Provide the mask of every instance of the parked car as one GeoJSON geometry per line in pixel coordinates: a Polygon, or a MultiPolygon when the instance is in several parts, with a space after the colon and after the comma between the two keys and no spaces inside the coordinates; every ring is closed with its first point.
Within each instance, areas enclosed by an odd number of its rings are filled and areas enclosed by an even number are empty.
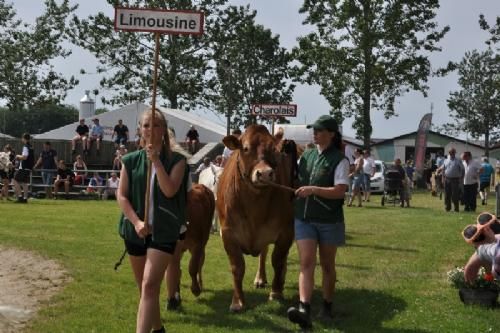
{"type": "Polygon", "coordinates": [[[373,193],[383,193],[384,191],[384,173],[387,167],[386,166],[384,162],[380,160],[375,160],[375,173],[373,177],[371,177],[370,186],[372,194],[373,193]]]}

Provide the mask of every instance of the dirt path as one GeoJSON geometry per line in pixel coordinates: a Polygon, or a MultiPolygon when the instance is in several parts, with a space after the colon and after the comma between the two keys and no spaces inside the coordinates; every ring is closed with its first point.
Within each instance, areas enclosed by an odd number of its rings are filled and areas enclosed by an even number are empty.
{"type": "Polygon", "coordinates": [[[4,333],[19,332],[34,315],[43,303],[48,301],[52,295],[56,293],[68,279],[67,275],[60,265],[54,261],[45,259],[34,253],[26,251],[14,249],[9,249],[0,247],[0,332],[4,333]]]}

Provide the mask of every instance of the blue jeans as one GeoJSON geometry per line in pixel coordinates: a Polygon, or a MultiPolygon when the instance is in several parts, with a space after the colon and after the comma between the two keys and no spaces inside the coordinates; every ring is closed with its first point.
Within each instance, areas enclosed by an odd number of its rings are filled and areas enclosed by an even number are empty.
{"type": "Polygon", "coordinates": [[[42,181],[44,185],[52,185],[53,183],[53,178],[55,173],[50,171],[45,171],[41,173],[42,177],[42,181]]]}

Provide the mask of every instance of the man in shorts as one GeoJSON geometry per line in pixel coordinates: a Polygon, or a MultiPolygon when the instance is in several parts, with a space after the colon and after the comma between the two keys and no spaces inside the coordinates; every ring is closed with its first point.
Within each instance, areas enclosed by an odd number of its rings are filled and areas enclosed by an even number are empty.
{"type": "Polygon", "coordinates": [[[89,154],[91,145],[94,140],[96,143],[96,153],[99,157],[100,151],[100,144],[103,138],[104,134],[104,130],[102,126],[100,125],[99,120],[98,118],[94,118],[93,121],[94,125],[92,127],[90,131],[90,134],[87,141],[87,146],[86,153],[89,154]]]}
{"type": "Polygon", "coordinates": [[[24,133],[22,137],[23,147],[21,155],[16,155],[16,158],[19,162],[19,168],[15,171],[14,178],[14,188],[18,203],[27,203],[30,178],[31,171],[34,165],[34,152],[31,146],[30,141],[31,138],[29,133],[24,133]]]}
{"type": "Polygon", "coordinates": [[[117,125],[115,125],[114,130],[112,136],[112,140],[114,141],[116,150],[121,145],[126,145],[127,141],[128,141],[129,131],[127,126],[123,124],[123,123],[122,119],[119,119],[117,125]]]}
{"type": "Polygon", "coordinates": [[[88,138],[89,131],[89,127],[85,124],[85,119],[80,119],[79,124],[76,129],[76,135],[73,137],[72,142],[72,155],[76,154],[76,144],[78,141],[82,141],[82,146],[85,153],[86,149],[86,142],[88,138]]]}

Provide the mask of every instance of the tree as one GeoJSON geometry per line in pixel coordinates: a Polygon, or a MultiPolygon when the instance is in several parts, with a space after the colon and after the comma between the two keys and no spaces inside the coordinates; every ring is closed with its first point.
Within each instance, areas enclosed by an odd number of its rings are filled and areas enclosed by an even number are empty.
{"type": "MultiPolygon", "coordinates": [[[[292,59],[288,51],[280,45],[279,36],[273,35],[271,31],[255,23],[256,12],[250,10],[249,6],[243,7],[230,6],[223,11],[214,25],[212,32],[213,39],[211,44],[213,51],[213,59],[216,65],[211,81],[212,99],[215,106],[220,112],[232,117],[231,127],[236,128],[247,125],[255,121],[250,114],[252,104],[269,103],[287,103],[291,101],[293,92],[295,86],[288,81],[290,69],[289,64],[292,59]]],[[[258,118],[269,123],[270,118],[258,118]]],[[[277,120],[281,122],[287,121],[282,118],[277,120]]]]}
{"type": "Polygon", "coordinates": [[[439,0],[327,0],[319,1],[305,0],[300,12],[308,14],[304,24],[315,25],[316,30],[306,36],[299,38],[299,46],[294,49],[295,58],[302,64],[296,67],[297,77],[303,82],[320,85],[322,94],[330,104],[332,114],[340,121],[347,117],[355,116],[354,126],[358,137],[363,138],[365,147],[369,147],[372,130],[370,113],[372,109],[384,111],[386,119],[396,115],[394,105],[396,98],[411,90],[421,91],[426,97],[427,79],[432,72],[427,53],[440,50],[436,43],[448,32],[449,26],[438,31],[437,24],[433,20],[439,7],[439,0]]]}
{"type": "MultiPolygon", "coordinates": [[[[101,87],[115,93],[110,99],[102,99],[103,103],[120,104],[149,99],[152,85],[152,70],[154,62],[154,35],[150,33],[126,32],[115,33],[113,20],[101,12],[82,21],[75,15],[67,34],[73,43],[89,51],[96,56],[100,64],[96,71],[105,75],[100,83],[101,87]]],[[[160,40],[160,58],[158,88],[159,97],[167,101],[170,107],[187,109],[204,104],[205,75],[209,66],[208,47],[210,36],[208,32],[201,36],[161,35],[160,40]]],[[[107,0],[110,5],[119,4],[123,6],[132,6],[165,9],[190,10],[202,10],[205,14],[205,23],[207,32],[217,17],[218,7],[224,4],[228,0],[204,0],[196,1],[196,5],[190,0],[171,0],[167,1],[149,0],[121,1],[107,0]]]]}
{"type": "Polygon", "coordinates": [[[75,122],[78,118],[78,110],[74,106],[47,104],[40,104],[34,105],[27,109],[26,108],[13,110],[6,108],[0,108],[0,131],[18,138],[25,132],[32,134],[37,134],[46,132],[75,122]]]}
{"type": "Polygon", "coordinates": [[[66,58],[71,53],[61,46],[62,38],[66,18],[76,8],[68,6],[68,0],[64,0],[59,6],[54,0],[45,0],[45,13],[37,18],[34,25],[29,25],[16,18],[16,13],[11,4],[6,3],[5,0],[0,0],[0,28],[2,32],[0,36],[0,98],[6,101],[7,107],[12,110],[20,110],[24,107],[41,103],[57,103],[65,98],[67,90],[71,89],[79,82],[73,77],[67,79],[61,74],[56,72],[50,60],[59,57],[66,58]]]}
{"type": "Polygon", "coordinates": [[[490,48],[482,53],[475,50],[471,52],[467,52],[461,62],[455,66],[458,70],[459,78],[458,82],[461,89],[450,93],[450,96],[447,101],[451,111],[450,116],[454,119],[454,123],[446,124],[445,130],[449,131],[458,130],[467,131],[472,137],[477,138],[484,136],[485,142],[485,155],[489,157],[489,151],[490,143],[500,138],[500,62],[498,57],[490,48]]]}
{"type": "MultiPolygon", "coordinates": [[[[500,42],[500,16],[497,16],[495,25],[494,26],[490,26],[490,25],[486,20],[483,14],[480,14],[479,20],[479,24],[481,29],[489,32],[491,35],[490,39],[486,41],[486,45],[491,45],[500,42]]],[[[499,48],[497,48],[498,52],[499,48]]]]}

